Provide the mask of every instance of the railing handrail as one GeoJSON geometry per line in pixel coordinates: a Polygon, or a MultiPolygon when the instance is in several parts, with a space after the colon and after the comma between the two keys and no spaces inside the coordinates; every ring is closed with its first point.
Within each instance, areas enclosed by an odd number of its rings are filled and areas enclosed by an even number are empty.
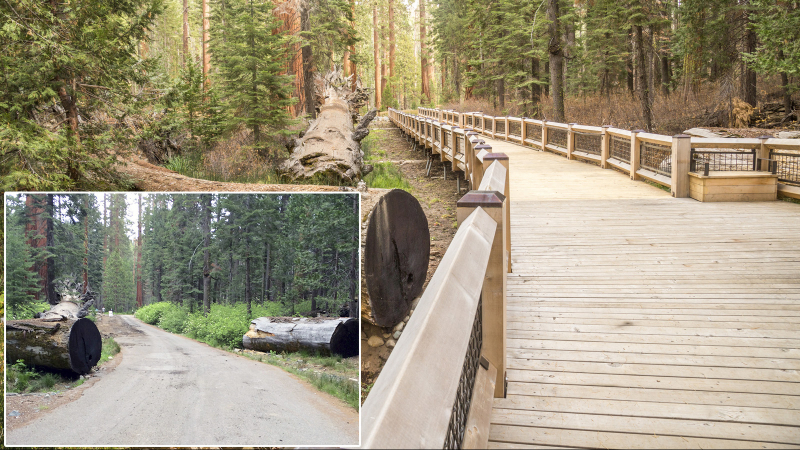
{"type": "Polygon", "coordinates": [[[363,448],[442,448],[449,425],[471,332],[479,301],[497,224],[482,208],[477,208],[460,226],[403,332],[361,409],[363,448]]]}

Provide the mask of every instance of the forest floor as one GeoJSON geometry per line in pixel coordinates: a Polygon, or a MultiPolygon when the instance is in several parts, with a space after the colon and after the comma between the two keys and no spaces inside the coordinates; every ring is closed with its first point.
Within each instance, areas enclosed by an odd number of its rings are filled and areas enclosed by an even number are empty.
{"type": "Polygon", "coordinates": [[[127,157],[127,163],[118,165],[118,170],[129,179],[137,190],[150,191],[197,192],[209,191],[224,192],[322,192],[339,191],[344,190],[337,186],[311,185],[237,183],[212,181],[188,177],[163,167],[149,163],[145,158],[137,154],[127,157]]]}
{"type": "MultiPolygon", "coordinates": [[[[425,175],[426,155],[420,150],[412,151],[413,145],[405,140],[399,128],[385,121],[375,121],[371,129],[377,131],[378,141],[377,149],[381,150],[380,161],[392,161],[412,188],[409,192],[417,198],[428,220],[431,239],[431,252],[429,266],[423,292],[457,231],[456,202],[462,195],[467,186],[462,176],[461,182],[462,194],[456,193],[456,179],[447,162],[447,180],[443,179],[442,162],[435,161],[429,177],[425,175]]],[[[391,353],[398,337],[402,336],[402,330],[378,327],[362,319],[361,363],[362,403],[391,353]],[[374,346],[368,344],[373,337],[372,342],[374,346]]],[[[377,200],[388,190],[380,189],[371,189],[362,196],[362,226],[366,225],[369,214],[377,200]]],[[[362,227],[362,240],[367,230],[362,227]]],[[[402,328],[408,319],[397,325],[402,328]]],[[[366,305],[362,305],[362,316],[366,305]]]]}
{"type": "MultiPolygon", "coordinates": [[[[9,417],[6,423],[6,430],[14,430],[65,404],[70,403],[83,396],[83,392],[104,376],[114,370],[122,360],[122,353],[118,353],[109,361],[94,369],[88,374],[78,379],[83,380],[82,384],[67,380],[55,385],[52,391],[23,394],[7,393],[5,410],[7,413],[18,412],[13,417],[9,417]]],[[[116,338],[138,332],[118,316],[110,317],[102,316],[95,322],[104,340],[109,337],[116,338]]]]}

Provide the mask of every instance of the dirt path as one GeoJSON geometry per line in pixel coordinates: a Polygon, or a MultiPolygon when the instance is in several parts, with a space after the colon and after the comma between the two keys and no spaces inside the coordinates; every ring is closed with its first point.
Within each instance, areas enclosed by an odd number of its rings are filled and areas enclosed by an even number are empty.
{"type": "MultiPolygon", "coordinates": [[[[398,127],[383,123],[377,133],[378,141],[376,148],[384,152],[383,161],[391,161],[400,171],[405,179],[411,186],[411,193],[419,200],[428,221],[431,238],[431,254],[425,287],[429,281],[457,231],[456,202],[463,194],[459,195],[456,191],[456,180],[447,162],[447,180],[443,179],[443,167],[437,156],[429,176],[426,176],[425,169],[426,164],[425,153],[420,150],[412,151],[412,144],[405,140],[398,127]]],[[[397,336],[402,336],[402,331],[379,327],[362,320],[362,373],[361,378],[363,391],[368,392],[391,352],[397,336]],[[378,336],[383,343],[375,348],[368,345],[369,337],[378,336]]],[[[364,224],[374,202],[367,195],[362,195],[362,224],[364,224]]],[[[462,174],[461,187],[464,191],[466,187],[462,174]]]]}
{"type": "Polygon", "coordinates": [[[129,331],[115,338],[122,348],[122,360],[116,369],[100,378],[75,401],[61,406],[21,427],[7,428],[7,445],[83,446],[88,445],[122,447],[132,445],[215,446],[345,445],[358,443],[358,413],[340,401],[321,392],[280,369],[220,350],[142,323],[130,316],[121,316],[129,331]]]}

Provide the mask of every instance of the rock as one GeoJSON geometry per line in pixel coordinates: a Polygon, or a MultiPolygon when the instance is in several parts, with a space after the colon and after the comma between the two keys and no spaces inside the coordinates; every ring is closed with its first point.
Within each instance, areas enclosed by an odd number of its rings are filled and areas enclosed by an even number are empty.
{"type": "Polygon", "coordinates": [[[702,128],[693,128],[686,130],[682,133],[692,136],[707,138],[712,138],[727,137],[727,134],[715,132],[702,128]]]}
{"type": "Polygon", "coordinates": [[[369,338],[368,337],[366,333],[362,331],[361,334],[361,338],[365,340],[369,338]]]}
{"type": "Polygon", "coordinates": [[[368,345],[373,348],[379,347],[384,345],[384,340],[380,338],[382,337],[376,336],[371,336],[368,341],[368,345]]]}
{"type": "Polygon", "coordinates": [[[800,139],[800,131],[781,131],[777,133],[775,137],[781,139],[800,139]]]}
{"type": "Polygon", "coordinates": [[[394,339],[399,339],[402,333],[401,331],[396,331],[393,335],[394,339]]]}
{"type": "Polygon", "coordinates": [[[384,339],[387,339],[391,337],[391,334],[389,333],[384,333],[383,336],[384,339]]]}
{"type": "Polygon", "coordinates": [[[10,418],[11,417],[17,417],[21,416],[21,413],[19,411],[15,410],[14,410],[9,413],[10,418]]]}
{"type": "Polygon", "coordinates": [[[391,339],[386,342],[386,347],[391,348],[395,347],[396,343],[396,341],[392,339],[391,339]]]}
{"type": "Polygon", "coordinates": [[[405,323],[403,322],[399,322],[394,328],[393,330],[396,332],[401,331],[403,330],[405,323]]]}
{"type": "Polygon", "coordinates": [[[406,323],[410,320],[410,316],[406,316],[404,320],[405,324],[406,323]]]}
{"type": "Polygon", "coordinates": [[[362,180],[363,181],[359,181],[357,185],[357,191],[364,193],[368,191],[368,188],[366,183],[362,180]]]}

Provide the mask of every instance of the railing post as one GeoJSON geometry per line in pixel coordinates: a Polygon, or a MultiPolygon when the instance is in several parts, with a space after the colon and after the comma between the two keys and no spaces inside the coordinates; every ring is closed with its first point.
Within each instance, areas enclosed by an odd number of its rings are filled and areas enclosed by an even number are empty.
{"type": "Polygon", "coordinates": [[[542,129],[542,136],[541,140],[542,146],[541,150],[544,151],[546,147],[548,138],[548,132],[546,124],[547,120],[543,118],[541,127],[542,129]]]}
{"type": "Polygon", "coordinates": [[[609,125],[603,125],[601,135],[601,168],[608,168],[607,160],[608,160],[610,152],[610,136],[608,132],[609,125]]]}
{"type": "Polygon", "coordinates": [[[525,139],[526,141],[527,132],[526,127],[527,129],[526,117],[522,117],[521,120],[520,132],[521,134],[521,140],[520,144],[524,147],[526,144],[525,139]]]}
{"type": "Polygon", "coordinates": [[[504,138],[507,142],[509,138],[509,118],[507,115],[505,118],[505,134],[504,138]]]}
{"type": "Polygon", "coordinates": [[[486,144],[481,140],[479,140],[477,145],[473,145],[473,159],[474,163],[473,182],[473,188],[479,186],[482,180],[484,172],[483,159],[487,154],[491,153],[492,147],[486,144]]]}
{"type": "Polygon", "coordinates": [[[467,169],[467,179],[470,184],[469,188],[472,190],[476,185],[474,180],[475,176],[475,153],[474,146],[477,145],[477,138],[474,138],[476,142],[473,142],[473,137],[478,135],[478,133],[470,129],[469,131],[465,131],[464,135],[465,149],[465,158],[467,169]]]}
{"type": "Polygon", "coordinates": [[[494,140],[495,137],[496,131],[497,118],[495,116],[491,116],[492,118],[492,123],[491,136],[494,140]]]}
{"type": "Polygon", "coordinates": [[[492,191],[471,191],[457,202],[457,219],[460,225],[476,208],[481,207],[497,224],[481,293],[482,303],[482,318],[483,334],[482,355],[493,365],[497,368],[497,373],[494,398],[505,398],[506,356],[506,292],[507,274],[505,269],[507,256],[505,241],[508,237],[505,234],[504,218],[507,199],[501,193],[492,191]]]}
{"type": "Polygon", "coordinates": [[[758,169],[762,171],[770,171],[771,169],[768,161],[763,161],[769,159],[770,150],[766,145],[766,140],[773,137],[769,135],[763,135],[759,136],[760,142],[760,146],[758,150],[757,158],[762,158],[762,164],[757,165],[758,169]],[[765,169],[764,164],[767,164],[765,169]]]}
{"type": "Polygon", "coordinates": [[[575,147],[575,139],[574,134],[573,127],[576,123],[569,123],[567,129],[567,159],[572,161],[573,157],[572,155],[575,147]]]}
{"type": "Polygon", "coordinates": [[[507,272],[512,273],[511,261],[510,218],[510,174],[509,157],[504,153],[490,153],[485,155],[483,161],[483,173],[485,173],[493,162],[498,161],[506,170],[506,174],[504,187],[505,205],[505,215],[504,219],[505,223],[505,233],[509,238],[506,243],[506,251],[509,256],[507,259],[507,272]]]}
{"type": "Polygon", "coordinates": [[[630,172],[630,176],[631,180],[637,180],[638,178],[636,172],[638,171],[640,163],[640,150],[641,148],[640,141],[638,138],[638,133],[645,131],[640,129],[639,129],[631,131],[631,149],[630,172]]]}
{"type": "Polygon", "coordinates": [[[691,137],[685,134],[673,135],[671,158],[672,167],[671,188],[671,193],[673,197],[680,198],[685,198],[689,197],[689,176],[691,153],[691,137]]]}

